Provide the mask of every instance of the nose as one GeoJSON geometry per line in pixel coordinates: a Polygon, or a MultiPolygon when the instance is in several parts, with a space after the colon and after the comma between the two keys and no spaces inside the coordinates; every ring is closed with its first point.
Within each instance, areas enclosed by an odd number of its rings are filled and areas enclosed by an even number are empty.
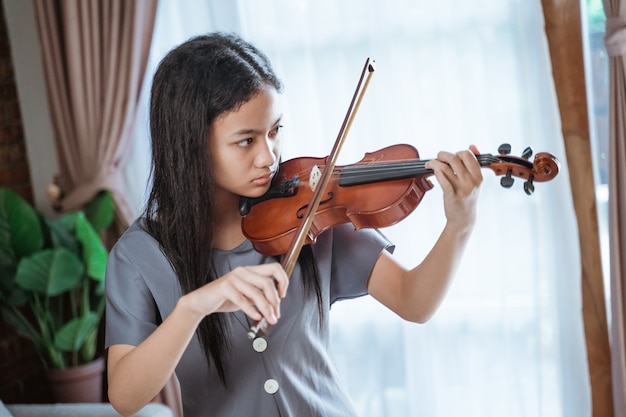
{"type": "Polygon", "coordinates": [[[276,140],[268,137],[262,142],[259,153],[256,158],[257,166],[265,168],[266,167],[271,167],[277,163],[279,151],[279,146],[276,140]]]}

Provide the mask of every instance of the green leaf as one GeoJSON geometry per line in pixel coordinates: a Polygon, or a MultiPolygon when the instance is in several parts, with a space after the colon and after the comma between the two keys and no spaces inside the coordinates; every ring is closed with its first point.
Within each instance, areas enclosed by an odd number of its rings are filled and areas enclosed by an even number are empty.
{"type": "Polygon", "coordinates": [[[25,304],[28,300],[27,295],[23,289],[18,286],[14,286],[9,290],[0,292],[0,302],[5,304],[9,306],[19,307],[25,304]]]}
{"type": "Polygon", "coordinates": [[[15,280],[16,269],[17,265],[2,265],[0,261],[0,293],[12,291],[15,286],[14,284],[15,280]]]}
{"type": "Polygon", "coordinates": [[[46,219],[46,223],[50,232],[50,239],[54,248],[64,247],[74,253],[78,256],[80,253],[80,246],[75,235],[77,217],[83,213],[76,212],[72,212],[66,214],[60,218],[53,220],[46,219]]]}
{"type": "Polygon", "coordinates": [[[115,203],[112,194],[107,190],[102,190],[88,203],[86,205],[83,210],[87,218],[97,233],[101,233],[106,228],[110,226],[114,219],[115,203]]]}
{"type": "Polygon", "coordinates": [[[23,199],[18,194],[7,188],[0,188],[0,265],[16,264],[21,257],[30,255],[43,247],[43,233],[41,227],[39,216],[36,210],[23,199]]]}
{"type": "Polygon", "coordinates": [[[76,287],[80,282],[84,273],[84,268],[79,258],[67,249],[63,248],[44,250],[24,259],[19,263],[16,278],[16,283],[23,288],[34,292],[49,296],[56,296],[76,287]]]}
{"type": "Polygon", "coordinates": [[[40,336],[37,332],[33,332],[33,328],[29,326],[23,321],[18,317],[19,311],[4,307],[0,310],[1,311],[3,320],[14,328],[18,334],[36,343],[40,343],[40,336]]]}
{"type": "Polygon", "coordinates": [[[102,281],[98,282],[98,283],[94,289],[94,294],[99,297],[104,297],[105,295],[105,283],[103,279],[102,281]]]}
{"type": "Polygon", "coordinates": [[[84,316],[75,318],[71,320],[58,330],[54,336],[54,344],[57,349],[66,352],[77,352],[82,346],[93,331],[94,331],[98,324],[98,318],[95,313],[91,312],[84,316]]]}
{"type": "Polygon", "coordinates": [[[88,276],[97,281],[103,281],[105,277],[105,273],[108,256],[108,252],[104,246],[98,234],[84,216],[81,215],[77,217],[76,226],[76,235],[78,240],[82,245],[83,251],[82,255],[86,265],[88,276]]]}

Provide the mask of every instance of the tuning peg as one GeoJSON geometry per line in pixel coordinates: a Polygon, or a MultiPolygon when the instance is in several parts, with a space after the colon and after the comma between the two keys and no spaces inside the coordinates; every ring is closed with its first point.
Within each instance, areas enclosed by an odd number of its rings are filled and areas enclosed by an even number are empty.
{"type": "Polygon", "coordinates": [[[534,186],[534,177],[535,176],[531,175],[528,180],[524,183],[524,191],[525,191],[527,195],[532,195],[535,189],[534,186]]]}
{"type": "Polygon", "coordinates": [[[512,187],[514,183],[514,179],[512,177],[512,170],[508,168],[506,175],[502,177],[500,182],[502,187],[506,188],[510,188],[512,187]]]}
{"type": "Polygon", "coordinates": [[[533,153],[533,151],[531,147],[527,147],[523,152],[521,156],[521,158],[528,160],[532,155],[533,153]]]}
{"type": "Polygon", "coordinates": [[[507,155],[511,153],[511,145],[506,143],[502,144],[501,144],[498,149],[498,152],[503,155],[507,155]]]}

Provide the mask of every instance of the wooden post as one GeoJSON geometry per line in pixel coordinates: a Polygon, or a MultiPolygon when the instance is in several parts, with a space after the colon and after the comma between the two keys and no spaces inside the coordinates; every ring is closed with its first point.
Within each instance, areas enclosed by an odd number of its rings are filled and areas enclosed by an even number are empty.
{"type": "Polygon", "coordinates": [[[581,24],[580,0],[542,0],[545,23],[545,29],[550,52],[553,74],[561,121],[574,205],[579,229],[579,239],[582,267],[581,287],[582,295],[582,312],[585,334],[592,402],[592,417],[614,417],[611,373],[611,360],[603,282],[593,170],[586,91],[581,24]]]}

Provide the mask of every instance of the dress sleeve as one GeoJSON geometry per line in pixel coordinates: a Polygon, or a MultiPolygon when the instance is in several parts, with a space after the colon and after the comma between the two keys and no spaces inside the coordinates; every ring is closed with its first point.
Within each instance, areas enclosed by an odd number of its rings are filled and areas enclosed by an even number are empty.
{"type": "Polygon", "coordinates": [[[139,266],[120,240],[114,247],[109,256],[105,280],[106,296],[106,320],[105,343],[106,347],[117,344],[124,344],[137,345],[150,335],[156,328],[160,320],[158,309],[152,294],[140,271],[139,266]]]}
{"type": "Polygon", "coordinates": [[[375,229],[363,229],[355,231],[351,225],[343,225],[333,228],[332,255],[331,303],[343,299],[355,298],[367,294],[367,282],[370,274],[382,250],[393,252],[395,247],[381,232],[375,229]]]}

